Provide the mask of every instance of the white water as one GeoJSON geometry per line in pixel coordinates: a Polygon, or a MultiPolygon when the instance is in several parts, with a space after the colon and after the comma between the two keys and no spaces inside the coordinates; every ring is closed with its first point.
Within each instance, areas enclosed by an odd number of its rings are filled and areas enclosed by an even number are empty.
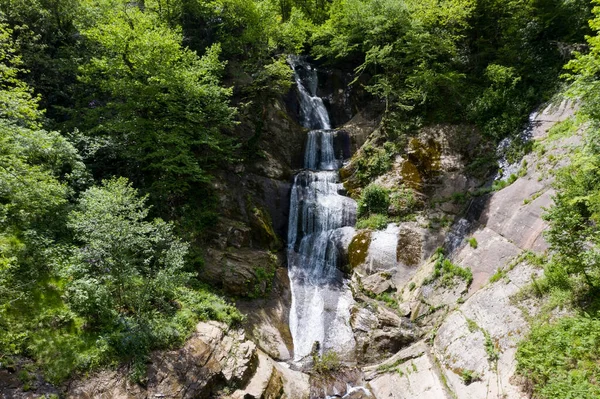
{"type": "Polygon", "coordinates": [[[352,353],[355,343],[349,322],[350,309],[354,302],[346,281],[337,267],[339,261],[338,238],[343,235],[341,229],[346,226],[354,226],[356,219],[356,202],[338,193],[344,190],[339,181],[338,170],[342,162],[341,157],[336,157],[334,143],[336,132],[329,129],[329,117],[322,100],[316,96],[317,80],[316,69],[299,59],[290,59],[299,89],[302,121],[305,126],[314,130],[308,133],[304,162],[306,169],[296,175],[291,195],[288,240],[288,267],[292,296],[290,315],[290,328],[293,340],[295,361],[300,361],[310,355],[315,342],[319,343],[320,352],[332,350],[344,355],[352,353]]]}
{"type": "Polygon", "coordinates": [[[312,129],[331,129],[329,116],[327,110],[324,105],[322,98],[317,96],[317,88],[318,84],[317,71],[314,67],[299,57],[291,57],[289,61],[294,71],[295,80],[297,84],[300,97],[301,115],[301,121],[304,127],[312,129]]]}

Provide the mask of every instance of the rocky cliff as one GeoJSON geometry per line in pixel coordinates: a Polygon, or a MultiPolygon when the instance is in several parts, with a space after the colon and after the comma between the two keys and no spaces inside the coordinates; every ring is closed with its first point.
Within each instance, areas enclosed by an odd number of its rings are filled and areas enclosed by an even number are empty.
{"type": "MultiPolygon", "coordinates": [[[[526,333],[539,305],[518,299],[519,291],[542,273],[536,258],[548,248],[542,235],[546,226],[540,215],[552,201],[552,171],[568,160],[569,148],[579,145],[579,137],[558,138],[548,137],[549,127],[573,114],[573,105],[565,101],[548,107],[532,117],[530,134],[535,150],[519,161],[517,174],[506,183],[491,190],[489,179],[468,169],[476,157],[489,150],[471,126],[429,126],[408,143],[405,155],[396,157],[389,171],[377,178],[377,184],[391,188],[412,183],[424,207],[411,221],[390,223],[384,230],[346,230],[343,241],[346,262],[341,267],[350,279],[354,301],[350,321],[356,344],[352,362],[324,367],[319,374],[313,370],[301,370],[292,362],[293,350],[288,323],[290,296],[283,248],[286,238],[289,200],[293,171],[299,168],[306,132],[290,115],[294,107],[276,100],[266,112],[267,126],[256,149],[258,157],[235,170],[225,171],[215,186],[220,197],[221,217],[213,230],[202,273],[207,282],[238,298],[238,306],[247,316],[243,326],[231,329],[218,323],[202,322],[182,349],[152,354],[144,385],[130,383],[127,368],[77,379],[58,389],[39,381],[25,389],[16,376],[19,370],[2,371],[0,398],[42,397],[49,394],[75,398],[192,398],[215,397],[250,398],[366,397],[385,398],[527,398],[514,374],[516,344],[526,333]],[[472,271],[472,281],[445,269],[445,262],[472,271]],[[446,247],[443,259],[436,248],[446,247]]],[[[335,88],[344,84],[344,75],[334,75],[327,83],[338,123],[354,117],[339,128],[350,134],[354,153],[379,141],[378,121],[366,112],[355,113],[351,100],[335,88]]]]}

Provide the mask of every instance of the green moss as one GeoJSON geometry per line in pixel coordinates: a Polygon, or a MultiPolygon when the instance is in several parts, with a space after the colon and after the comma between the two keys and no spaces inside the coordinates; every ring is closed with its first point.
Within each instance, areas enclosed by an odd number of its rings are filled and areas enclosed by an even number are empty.
{"type": "Polygon", "coordinates": [[[272,250],[276,250],[281,248],[282,244],[274,230],[271,218],[268,212],[259,207],[251,205],[250,208],[250,224],[253,230],[253,238],[259,242],[263,246],[272,250]]]}
{"type": "Polygon", "coordinates": [[[406,186],[416,190],[420,190],[423,182],[423,178],[422,178],[418,168],[411,162],[407,160],[402,165],[400,172],[403,182],[406,186]]]}
{"type": "Polygon", "coordinates": [[[408,229],[404,229],[399,232],[398,241],[396,252],[396,260],[407,266],[416,266],[421,262],[422,254],[422,239],[419,233],[408,229]]]}
{"type": "Polygon", "coordinates": [[[248,297],[253,298],[267,297],[271,293],[273,282],[275,277],[276,269],[276,263],[271,262],[264,266],[259,266],[254,269],[255,279],[254,281],[248,282],[252,285],[248,291],[249,293],[248,297]]]}
{"type": "Polygon", "coordinates": [[[441,144],[433,139],[428,139],[425,143],[416,138],[412,138],[409,143],[409,150],[408,157],[409,161],[413,163],[423,175],[430,177],[438,173],[441,169],[441,144]]]}
{"type": "Polygon", "coordinates": [[[349,246],[349,261],[352,268],[354,268],[364,263],[366,260],[369,248],[371,241],[371,231],[362,231],[357,234],[353,239],[349,246]]]}

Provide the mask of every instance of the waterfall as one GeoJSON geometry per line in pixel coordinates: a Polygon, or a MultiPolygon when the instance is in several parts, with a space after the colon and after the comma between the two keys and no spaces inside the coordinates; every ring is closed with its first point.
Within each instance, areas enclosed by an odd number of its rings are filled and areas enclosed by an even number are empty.
{"type": "Polygon", "coordinates": [[[328,113],[321,98],[317,97],[317,70],[300,58],[293,58],[289,61],[294,70],[300,98],[302,124],[313,130],[308,133],[304,160],[305,169],[295,176],[291,195],[288,238],[288,267],[292,296],[290,315],[290,328],[294,346],[295,360],[299,361],[311,354],[315,342],[319,343],[320,352],[332,350],[346,355],[353,352],[355,342],[349,322],[351,306],[354,302],[347,283],[337,266],[340,261],[340,243],[338,238],[343,227],[354,226],[356,219],[356,202],[340,193],[344,192],[338,173],[343,156],[336,153],[335,141],[338,133],[330,129],[328,113]]]}
{"type": "Polygon", "coordinates": [[[312,129],[331,129],[330,122],[328,113],[321,98],[317,96],[318,78],[316,69],[300,57],[290,57],[290,64],[294,72],[295,79],[300,97],[300,115],[303,126],[312,129]]]}

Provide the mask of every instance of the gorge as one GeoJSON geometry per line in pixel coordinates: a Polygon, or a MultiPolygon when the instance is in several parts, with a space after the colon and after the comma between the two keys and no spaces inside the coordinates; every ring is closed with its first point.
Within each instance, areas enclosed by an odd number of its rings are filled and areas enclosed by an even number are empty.
{"type": "Polygon", "coordinates": [[[595,399],[600,397],[600,173],[599,8],[588,0],[315,0],[32,0],[0,0],[0,399],[116,398],[341,399],[595,399]]]}

